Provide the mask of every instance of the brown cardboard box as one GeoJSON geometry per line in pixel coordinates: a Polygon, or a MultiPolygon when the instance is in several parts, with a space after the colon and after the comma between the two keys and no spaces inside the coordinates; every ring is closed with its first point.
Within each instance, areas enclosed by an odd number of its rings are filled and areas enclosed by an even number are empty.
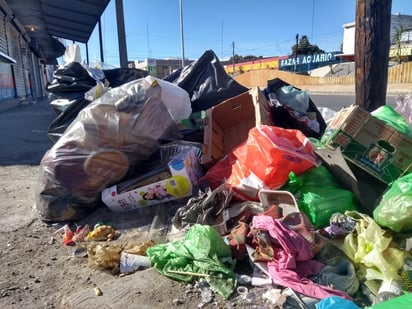
{"type": "Polygon", "coordinates": [[[229,99],[207,110],[206,114],[204,130],[204,146],[202,158],[202,165],[209,166],[229,152],[247,139],[249,130],[257,125],[273,125],[268,102],[262,91],[257,86],[244,93],[229,99]]]}
{"type": "Polygon", "coordinates": [[[361,107],[356,105],[352,105],[339,111],[329,124],[321,138],[321,141],[332,148],[340,147],[344,157],[383,182],[388,184],[408,172],[412,171],[412,139],[404,135],[389,125],[373,116],[361,107]]]}

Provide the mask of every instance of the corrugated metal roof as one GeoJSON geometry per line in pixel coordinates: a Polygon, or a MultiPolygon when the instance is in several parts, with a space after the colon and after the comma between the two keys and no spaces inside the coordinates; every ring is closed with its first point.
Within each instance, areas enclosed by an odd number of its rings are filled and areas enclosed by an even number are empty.
{"type": "Polygon", "coordinates": [[[87,43],[96,25],[107,6],[110,0],[12,0],[8,0],[7,3],[18,20],[23,26],[31,40],[31,47],[37,50],[47,58],[57,58],[64,54],[64,47],[60,46],[56,38],[60,38],[83,43],[87,43]]]}

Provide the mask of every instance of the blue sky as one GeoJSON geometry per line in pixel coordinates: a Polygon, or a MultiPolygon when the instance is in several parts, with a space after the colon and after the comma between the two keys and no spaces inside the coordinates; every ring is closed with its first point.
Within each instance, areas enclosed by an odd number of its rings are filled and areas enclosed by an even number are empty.
{"type": "MultiPolygon", "coordinates": [[[[209,49],[213,50],[220,60],[225,60],[232,56],[234,44],[234,52],[239,55],[274,56],[291,54],[291,47],[295,42],[296,34],[307,35],[311,43],[326,51],[339,51],[343,38],[343,24],[353,22],[356,14],[356,0],[205,0],[182,0],[184,47],[185,58],[196,59],[209,49]]],[[[147,58],[178,58],[182,56],[179,0],[123,0],[128,60],[143,60],[147,58]]],[[[104,55],[105,64],[119,66],[117,30],[115,7],[115,0],[111,0],[101,18],[104,55]]],[[[88,46],[90,63],[100,59],[98,27],[96,27],[89,40],[88,46]]],[[[412,0],[392,0],[392,13],[399,13],[412,16],[412,0]]],[[[86,59],[84,44],[80,44],[82,52],[82,59],[86,59]]]]}

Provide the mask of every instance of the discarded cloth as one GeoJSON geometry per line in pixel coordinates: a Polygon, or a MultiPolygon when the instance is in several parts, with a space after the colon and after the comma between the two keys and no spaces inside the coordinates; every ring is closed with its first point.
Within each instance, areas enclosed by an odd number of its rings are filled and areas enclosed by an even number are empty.
{"type": "Polygon", "coordinates": [[[252,223],[253,228],[260,229],[268,232],[271,237],[272,243],[275,250],[275,255],[273,259],[267,263],[269,273],[272,277],[274,283],[285,287],[289,287],[302,294],[315,298],[322,299],[329,296],[339,296],[348,299],[352,299],[349,295],[341,291],[317,284],[307,278],[310,276],[319,273],[325,265],[312,259],[314,255],[307,240],[302,236],[277,219],[267,216],[254,216],[252,223]]]}
{"type": "Polygon", "coordinates": [[[360,283],[356,275],[355,269],[352,263],[347,259],[342,259],[335,265],[327,265],[322,269],[320,273],[310,278],[313,281],[320,284],[333,287],[339,290],[347,293],[352,296],[359,290],[360,283]]]}

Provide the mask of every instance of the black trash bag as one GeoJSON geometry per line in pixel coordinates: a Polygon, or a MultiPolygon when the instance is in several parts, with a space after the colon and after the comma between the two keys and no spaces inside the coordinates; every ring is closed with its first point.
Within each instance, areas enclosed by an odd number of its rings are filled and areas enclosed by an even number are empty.
{"type": "Polygon", "coordinates": [[[35,206],[42,220],[55,222],[62,221],[78,221],[101,205],[101,192],[107,187],[121,181],[131,171],[135,170],[139,165],[143,164],[157,152],[164,143],[181,139],[181,135],[166,106],[161,99],[161,87],[155,83],[149,83],[146,79],[142,78],[112,89],[82,109],[57,142],[44,154],[39,167],[39,179],[36,183],[36,202],[35,206]]]}
{"type": "Polygon", "coordinates": [[[222,102],[227,99],[248,91],[248,89],[237,82],[228,75],[216,55],[212,50],[207,50],[198,60],[171,74],[165,77],[164,80],[176,84],[188,92],[190,98],[192,110],[194,112],[205,110],[222,102]]]}
{"type": "Polygon", "coordinates": [[[51,123],[48,128],[47,136],[53,144],[57,142],[67,128],[75,119],[81,110],[87,106],[92,102],[85,99],[83,93],[83,96],[69,102],[64,108],[51,123]]]}
{"type": "Polygon", "coordinates": [[[96,85],[96,81],[89,73],[80,63],[76,62],[72,62],[64,65],[55,70],[53,74],[54,79],[51,84],[48,84],[46,88],[47,91],[53,93],[58,94],[62,97],[64,97],[64,93],[71,92],[85,92],[87,91],[96,85]]]}
{"type": "MultiPolygon", "coordinates": [[[[92,102],[85,98],[85,93],[95,86],[96,82],[93,78],[90,82],[91,77],[85,68],[78,63],[74,62],[63,68],[56,70],[55,75],[55,83],[61,83],[61,85],[53,87],[49,96],[50,103],[56,112],[57,116],[49,126],[47,136],[53,144],[60,138],[65,130],[76,117],[79,112],[92,102]],[[79,73],[77,77],[78,81],[69,83],[70,78],[76,78],[75,73],[79,73]],[[76,83],[80,86],[78,91],[74,92],[74,86],[76,83]],[[80,83],[84,80],[89,82],[85,83],[80,83]],[[69,88],[73,92],[68,92],[69,88]],[[68,89],[64,88],[68,85],[68,89]]],[[[117,68],[113,69],[103,70],[104,75],[111,88],[115,88],[131,81],[148,76],[148,72],[140,69],[117,68]]]]}
{"type": "Polygon", "coordinates": [[[109,87],[114,88],[122,85],[126,83],[137,79],[146,77],[149,73],[147,71],[133,68],[114,68],[116,69],[111,69],[103,70],[103,71],[105,78],[109,83],[109,87]]]}
{"type": "MultiPolygon", "coordinates": [[[[315,113],[317,121],[319,125],[319,130],[318,132],[314,130],[308,126],[303,122],[299,120],[291,113],[291,109],[285,106],[279,105],[277,106],[271,105],[272,117],[275,126],[276,126],[288,129],[297,129],[301,131],[308,137],[313,137],[319,139],[323,134],[327,126],[327,125],[322,115],[310,97],[309,98],[309,104],[308,108],[305,112],[311,113],[315,113]]],[[[264,89],[264,94],[269,101],[269,93],[275,93],[279,89],[285,86],[292,86],[279,78],[276,78],[267,82],[267,88],[264,89]]],[[[297,90],[302,90],[294,86],[297,90]]]]}

